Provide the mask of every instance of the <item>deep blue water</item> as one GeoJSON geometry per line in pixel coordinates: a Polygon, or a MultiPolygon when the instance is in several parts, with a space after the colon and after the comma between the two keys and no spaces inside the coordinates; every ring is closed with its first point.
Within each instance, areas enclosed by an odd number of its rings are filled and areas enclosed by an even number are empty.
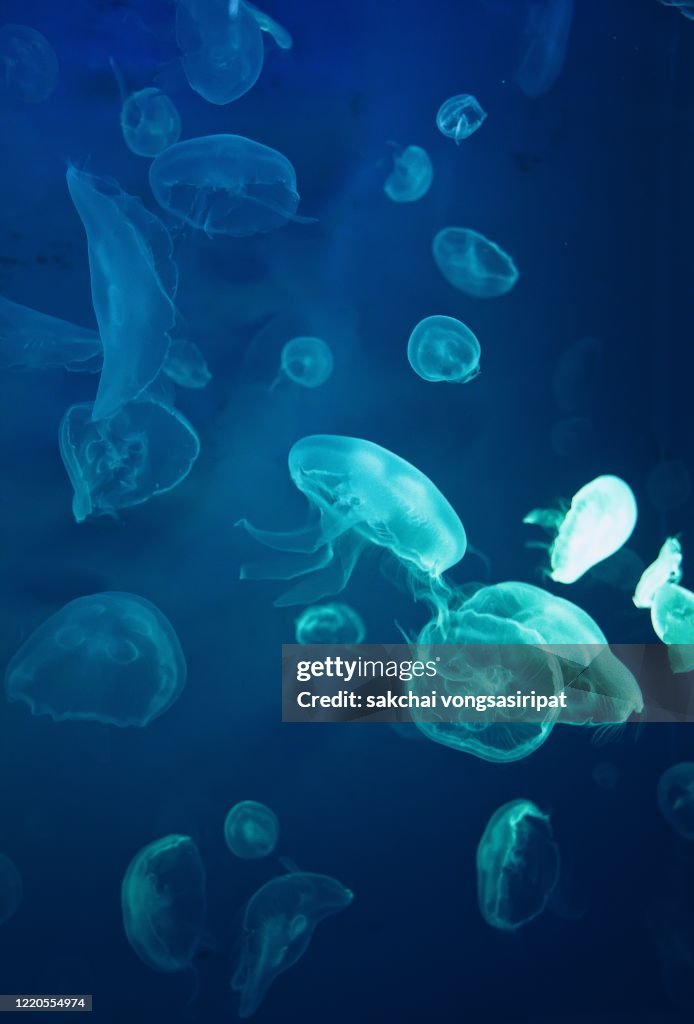
{"type": "MultiPolygon", "coordinates": [[[[278,861],[234,860],[224,845],[222,824],[229,806],[248,797],[272,806],[282,823],[278,855],[339,879],[356,893],[353,906],[320,926],[306,955],[274,983],[256,1018],[260,1021],[457,1021],[673,1024],[690,1019],[694,1001],[694,854],[658,814],[655,785],[669,763],[694,758],[693,726],[629,728],[600,745],[591,730],[562,727],[532,757],[511,765],[493,765],[381,726],[296,726],[280,724],[280,644],[293,641],[296,610],[272,607],[282,584],[239,581],[240,563],[263,554],[233,523],[244,516],[273,530],[301,524],[306,506],[286,472],[287,451],[304,434],[331,433],[365,437],[394,451],[424,471],[448,497],[490,568],[471,553],[450,573],[454,582],[522,580],[547,586],[590,611],[613,642],[653,640],[648,614],[632,607],[629,588],[667,535],[680,534],[688,570],[693,506],[690,498],[666,509],[648,480],[661,463],[679,459],[692,471],[691,239],[694,235],[694,24],[652,0],[578,0],[565,67],[548,95],[528,100],[514,84],[526,0],[273,1],[270,13],[294,35],[293,51],[268,50],[258,85],[227,107],[213,107],[190,90],[181,69],[173,30],[174,0],[0,0],[0,21],[28,24],[48,37],[60,61],[60,85],[43,104],[0,98],[0,295],[81,324],[94,327],[85,236],[64,184],[68,164],[111,176],[154,210],[145,160],[128,152],[119,128],[120,100],[110,57],[132,90],[156,83],[175,100],[187,138],[214,132],[244,134],[284,152],[297,169],[302,213],[317,220],[247,239],[209,239],[200,232],[176,232],[180,311],[214,374],[206,390],[179,392],[178,406],[199,431],[203,451],[189,477],[173,492],[119,515],[74,523],[71,488],[57,449],[58,424],[69,403],[93,399],[96,378],[60,371],[0,373],[2,663],[42,620],[75,597],[103,590],[134,592],[158,604],[178,633],[188,664],[188,684],[174,707],[142,730],[32,717],[25,704],[6,705],[0,717],[0,846],[23,874],[24,903],[0,931],[1,992],[91,992],[100,1021],[221,1021],[237,1015],[237,997],[229,989],[245,904],[255,889],[283,869],[278,861]],[[208,873],[209,922],[194,972],[158,975],[139,961],[126,941],[120,917],[120,882],[130,859],[146,842],[175,831],[194,837],[208,873]],[[477,907],[474,851],[487,821],[499,804],[524,795],[549,812],[562,857],[561,899],[516,935],[485,926],[477,907]],[[593,572],[568,589],[547,583],[522,515],[570,495],[599,473],[618,473],[634,488],[640,511],[621,585],[593,572]],[[510,295],[487,302],[465,297],[446,283],[431,259],[431,238],[446,224],[470,225],[510,251],[522,275],[510,295]],[[414,323],[433,312],[461,318],[481,339],[482,375],[464,387],[425,383],[412,372],[404,353],[414,323]],[[559,419],[555,375],[562,354],[587,335],[598,340],[596,369],[575,378],[571,401],[589,431],[560,456],[549,440],[559,419]],[[335,351],[335,373],[311,393],[275,380],[282,342],[299,333],[323,336],[335,351]],[[417,204],[391,204],[381,189],[392,159],[389,141],[425,146],[434,162],[434,186],[417,204]],[[459,147],[436,131],[435,112],[455,92],[474,92],[489,115],[481,130],[459,147]],[[617,772],[614,789],[598,787],[592,772],[605,761],[617,772]]],[[[344,596],[366,619],[368,641],[394,641],[424,623],[426,610],[382,573],[373,553],[362,558],[344,596]]]]}

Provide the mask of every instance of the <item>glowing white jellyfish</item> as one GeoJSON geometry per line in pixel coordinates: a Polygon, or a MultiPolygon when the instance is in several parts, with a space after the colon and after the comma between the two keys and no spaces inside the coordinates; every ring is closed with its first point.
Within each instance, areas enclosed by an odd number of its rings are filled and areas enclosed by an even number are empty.
{"type": "Polygon", "coordinates": [[[682,550],[678,538],[667,538],[660,550],[656,560],[645,569],[638,582],[633,597],[633,603],[638,608],[648,609],[652,607],[658,590],[667,583],[679,583],[682,577],[682,550]]]}

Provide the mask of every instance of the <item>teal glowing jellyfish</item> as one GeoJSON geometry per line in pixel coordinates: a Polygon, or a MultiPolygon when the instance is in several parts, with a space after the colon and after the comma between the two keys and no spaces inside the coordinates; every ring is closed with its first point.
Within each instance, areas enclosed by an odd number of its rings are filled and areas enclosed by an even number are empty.
{"type": "Polygon", "coordinates": [[[295,621],[296,643],[301,644],[359,644],[363,642],[366,634],[366,628],[360,615],[354,609],[343,603],[333,602],[307,607],[295,621]]]}
{"type": "Polygon", "coordinates": [[[16,866],[6,854],[0,852],[0,926],[8,920],[16,913],[23,899],[23,885],[22,878],[16,866]]]}
{"type": "Polygon", "coordinates": [[[178,143],[158,156],[150,166],[149,177],[151,189],[158,203],[170,213],[211,237],[218,235],[242,237],[271,231],[294,219],[299,200],[294,169],[289,161],[277,151],[249,139],[234,135],[212,135],[178,143]]]}
{"type": "Polygon", "coordinates": [[[245,859],[256,859],[266,857],[275,850],[279,837],[279,822],[274,812],[264,804],[249,799],[235,805],[229,810],[224,823],[224,837],[229,850],[237,857],[245,859]]]}
{"type": "Polygon", "coordinates": [[[118,726],[144,726],[163,713],[177,700],[185,684],[186,664],[175,630],[161,611],[144,598],[129,593],[107,592],[82,597],[70,602],[35,629],[8,664],[5,681],[8,700],[26,702],[33,715],[47,715],[57,722],[68,720],[97,721],[118,726]]]}
{"type": "Polygon", "coordinates": [[[74,325],[63,320],[18,304],[0,296],[0,369],[14,368],[32,370],[60,367],[73,371],[98,372],[102,363],[102,348],[99,336],[96,331],[74,325]]]}
{"type": "Polygon", "coordinates": [[[638,512],[635,497],[630,487],[617,476],[605,475],[596,478],[580,489],[572,498],[569,510],[565,512],[548,509],[534,509],[524,517],[523,522],[556,531],[556,537],[550,547],[550,578],[557,582],[569,584],[579,579],[592,567],[616,552],[628,541],[636,524],[638,512]]]}
{"type": "Polygon", "coordinates": [[[293,46],[293,40],[290,33],[267,14],[260,10],[253,4],[245,0],[244,6],[255,19],[261,31],[269,34],[277,46],[283,50],[290,50],[293,46]]]}
{"type": "Polygon", "coordinates": [[[0,27],[0,87],[12,98],[32,103],[43,102],[53,93],[58,83],[59,69],[57,58],[52,47],[46,38],[38,31],[25,25],[5,24],[0,27]]]}
{"type": "Polygon", "coordinates": [[[662,5],[675,8],[687,19],[694,21],[694,0],[658,0],[662,5]]]}
{"type": "Polygon", "coordinates": [[[87,235],[93,304],[104,352],[103,368],[92,412],[93,420],[106,419],[119,411],[126,403],[139,397],[158,375],[167,356],[176,315],[174,300],[178,280],[170,236],[159,219],[146,210],[140,201],[124,193],[115,182],[96,177],[71,167],[67,173],[68,188],[87,235]]]}
{"type": "Polygon", "coordinates": [[[384,184],[384,190],[387,196],[394,202],[405,203],[417,201],[428,192],[433,180],[433,168],[431,160],[426,150],[416,145],[409,145],[404,150],[395,152],[393,160],[393,168],[384,184]]]}
{"type": "Polygon", "coordinates": [[[334,366],[334,358],[329,345],[321,337],[301,336],[292,339],[285,343],[282,349],[280,364],[280,376],[275,380],[273,387],[279,382],[282,374],[300,386],[311,389],[323,385],[331,376],[334,366]]]}
{"type": "Polygon", "coordinates": [[[259,542],[280,551],[294,553],[296,558],[264,565],[243,565],[240,577],[247,579],[293,579],[307,575],[311,576],[278,600],[276,605],[305,604],[339,592],[346,586],[362,549],[369,543],[387,549],[413,573],[431,586],[466,553],[467,539],[460,518],[440,491],[423,473],[389,450],[362,439],[332,435],[311,435],[296,442],[288,453],[290,477],[318,514],[306,527],[287,532],[261,531],[244,520],[239,523],[259,542]]]}
{"type": "Polygon", "coordinates": [[[680,542],[676,537],[666,539],[660,550],[657,559],[645,569],[638,582],[633,597],[633,603],[638,608],[648,609],[652,607],[658,590],[667,583],[679,583],[682,577],[682,552],[680,542]]]}
{"type": "Polygon", "coordinates": [[[210,381],[212,377],[205,359],[199,348],[195,343],[183,338],[174,338],[171,342],[163,368],[163,373],[179,386],[192,389],[199,389],[205,387],[210,381]]]}
{"type": "Polygon", "coordinates": [[[121,887],[121,904],[124,929],[130,945],[141,960],[150,968],[164,973],[181,971],[189,967],[201,940],[206,910],[205,871],[197,846],[189,836],[173,834],[161,838],[142,848],[135,856],[126,870],[121,887]]]}
{"type": "Polygon", "coordinates": [[[515,931],[540,915],[546,907],[558,880],[560,863],[559,851],[555,843],[549,817],[541,812],[533,802],[525,799],[517,799],[502,806],[493,814],[485,829],[477,850],[477,871],[479,907],[485,921],[491,926],[504,931],[515,931]]]}
{"type": "Polygon", "coordinates": [[[123,104],[120,117],[122,132],[128,148],[137,155],[145,157],[153,157],[179,140],[181,132],[181,121],[177,110],[171,99],[157,88],[149,87],[130,94],[123,104]]]}
{"type": "Polygon", "coordinates": [[[530,6],[526,32],[525,44],[516,79],[521,90],[528,98],[538,98],[550,91],[560,74],[564,64],[569,40],[574,8],[574,0],[539,0],[530,6]]]}
{"type": "Polygon", "coordinates": [[[447,227],[437,233],[433,241],[433,254],[436,265],[450,285],[472,297],[481,298],[499,297],[509,292],[517,282],[519,273],[511,257],[498,245],[472,229],[453,227],[447,227]]]}
{"type": "Polygon", "coordinates": [[[407,351],[409,363],[416,374],[426,381],[457,383],[469,382],[479,375],[481,347],[478,340],[471,330],[459,320],[447,316],[435,315],[420,321],[410,335],[407,351]]]}
{"type": "Polygon", "coordinates": [[[74,491],[72,507],[75,520],[79,523],[90,517],[115,514],[120,510],[141,504],[176,487],[187,477],[199,454],[200,444],[194,428],[178,411],[157,401],[147,399],[126,404],[111,418],[94,421],[92,407],[89,403],[70,406],[62,419],[59,434],[60,452],[74,491]]]}
{"type": "Polygon", "coordinates": [[[675,673],[686,673],[694,670],[694,593],[674,583],[667,583],[656,591],[651,609],[651,622],[657,635],[669,648],[668,654],[671,667],[675,673]]]}
{"type": "Polygon", "coordinates": [[[330,916],[348,907],[353,899],[353,893],[336,880],[326,875],[297,871],[271,880],[261,887],[251,898],[246,908],[243,926],[243,945],[240,960],[231,983],[232,989],[241,993],[239,1016],[243,1018],[253,1015],[262,1002],[270,986],[278,975],[296,963],[307,950],[316,926],[330,916]]]}
{"type": "Polygon", "coordinates": [[[225,105],[239,98],[249,91],[257,81],[263,66],[264,54],[262,35],[257,19],[243,2],[231,3],[227,0],[177,0],[176,39],[183,56],[181,62],[190,87],[209,102],[216,105],[225,105]]]}
{"type": "Polygon", "coordinates": [[[474,96],[467,94],[460,94],[451,97],[444,102],[439,109],[436,118],[436,124],[444,136],[454,139],[457,144],[468,138],[478,130],[487,118],[487,114],[474,96]]]}
{"type": "Polygon", "coordinates": [[[670,826],[682,837],[690,842],[694,842],[694,763],[683,762],[670,766],[661,776],[658,784],[657,795],[658,805],[663,816],[670,826]]]}

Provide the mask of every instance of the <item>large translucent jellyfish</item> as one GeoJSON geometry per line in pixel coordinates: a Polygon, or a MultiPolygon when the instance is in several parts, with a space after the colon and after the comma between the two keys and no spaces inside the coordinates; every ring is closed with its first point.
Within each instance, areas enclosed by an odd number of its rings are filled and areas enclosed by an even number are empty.
{"type": "Polygon", "coordinates": [[[241,993],[239,1016],[243,1018],[253,1015],[263,1000],[270,986],[278,975],[296,963],[308,947],[315,928],[324,919],[350,906],[354,894],[335,879],[325,875],[297,871],[271,880],[261,887],[251,898],[246,908],[243,926],[243,945],[240,960],[231,983],[232,988],[241,993]]]}
{"type": "Polygon", "coordinates": [[[94,421],[91,404],[85,403],[71,406],[64,415],[59,432],[60,452],[74,490],[72,507],[75,520],[79,523],[91,516],[112,515],[122,509],[141,504],[156,496],[170,491],[186,478],[199,455],[200,443],[194,428],[178,411],[157,401],[147,399],[125,405],[112,418],[94,421]]]}
{"type": "Polygon", "coordinates": [[[117,413],[124,404],[139,397],[158,375],[166,358],[170,342],[169,332],[175,324],[176,312],[173,299],[177,288],[177,270],[173,260],[171,239],[163,224],[135,198],[125,194],[115,182],[96,177],[71,167],[67,173],[68,188],[87,235],[93,304],[104,349],[104,363],[92,415],[94,420],[105,419],[117,413]]]}
{"type": "Polygon", "coordinates": [[[256,859],[265,857],[272,853],[276,847],[279,837],[279,822],[274,812],[264,804],[249,799],[235,805],[229,810],[224,823],[224,837],[229,850],[237,857],[245,859],[256,859]]]}
{"type": "Polygon", "coordinates": [[[157,201],[162,207],[194,228],[206,232],[208,236],[223,235],[242,237],[271,231],[294,219],[299,200],[294,169],[290,162],[276,150],[240,136],[220,134],[184,141],[176,144],[156,157],[149,169],[150,186],[157,201]]]}
{"type": "Polygon", "coordinates": [[[409,145],[404,150],[395,152],[393,160],[393,168],[384,184],[384,190],[387,196],[392,200],[400,203],[417,201],[427,193],[433,180],[433,168],[431,160],[426,150],[416,145],[409,145]]]}
{"type": "Polygon", "coordinates": [[[476,132],[487,118],[487,114],[474,96],[467,94],[461,94],[450,97],[442,104],[437,113],[436,120],[437,127],[447,137],[454,139],[457,144],[466,139],[476,132]]]}
{"type": "Polygon", "coordinates": [[[120,118],[123,135],[128,148],[137,155],[145,157],[153,157],[179,140],[181,132],[181,121],[177,110],[171,99],[157,88],[149,87],[130,94],[123,103],[120,118]]]}
{"type": "Polygon", "coordinates": [[[694,670],[694,593],[674,583],[667,583],[656,591],[651,610],[651,619],[654,630],[659,638],[669,647],[669,659],[671,667],[675,673],[684,673],[694,670]]]}
{"type": "Polygon", "coordinates": [[[240,522],[255,540],[277,550],[296,553],[296,558],[263,565],[243,565],[240,577],[248,579],[292,579],[310,574],[310,578],[288,591],[275,605],[305,604],[343,590],[365,545],[369,543],[387,549],[431,589],[444,571],[457,563],[465,553],[467,542],[463,524],[445,497],[425,475],[403,459],[377,444],[361,439],[332,435],[311,435],[296,442],[290,450],[288,462],[291,478],[318,514],[307,526],[286,533],[259,530],[244,520],[240,522]]]}
{"type": "Polygon", "coordinates": [[[511,257],[498,245],[472,229],[456,227],[448,227],[441,230],[435,235],[432,246],[434,260],[445,279],[454,287],[472,297],[481,298],[499,297],[509,292],[517,282],[519,273],[511,257]]]}
{"type": "Polygon", "coordinates": [[[361,644],[366,636],[366,628],[360,615],[354,609],[343,603],[333,602],[307,607],[295,621],[296,643],[301,644],[361,644]]]}
{"type": "Polygon", "coordinates": [[[616,552],[628,541],[636,524],[638,514],[636,500],[630,487],[621,479],[612,475],[605,475],[596,478],[581,488],[573,497],[568,511],[535,508],[524,517],[523,522],[556,531],[556,537],[550,547],[550,578],[556,582],[570,584],[582,577],[590,568],[616,552]]]}
{"type": "Polygon", "coordinates": [[[174,338],[171,342],[167,356],[162,368],[164,373],[175,383],[182,387],[196,389],[205,387],[210,381],[212,377],[205,359],[200,349],[195,343],[183,338],[174,338]]]}
{"type": "Polygon", "coordinates": [[[459,320],[447,316],[435,315],[420,321],[410,335],[407,352],[409,362],[413,370],[424,380],[435,382],[464,383],[472,380],[479,375],[481,348],[478,340],[471,330],[459,320]]]}
{"type": "Polygon", "coordinates": [[[133,726],[143,727],[166,711],[178,698],[185,684],[186,664],[175,630],[161,611],[144,598],[129,593],[105,592],[82,597],[70,602],[36,628],[13,657],[7,668],[5,681],[8,700],[26,702],[33,715],[48,715],[55,721],[74,720],[97,721],[122,727],[133,726]]]}
{"type": "Polygon", "coordinates": [[[654,602],[657,591],[667,583],[679,583],[682,577],[682,552],[679,540],[675,537],[666,539],[655,561],[644,570],[637,584],[633,597],[633,602],[636,607],[646,609],[651,608],[654,602]]]}
{"type": "Polygon", "coordinates": [[[62,367],[71,371],[98,372],[102,363],[102,346],[98,333],[18,304],[0,296],[0,369],[15,368],[38,370],[51,367],[62,367]]]}
{"type": "Polygon", "coordinates": [[[545,908],[558,881],[560,862],[559,852],[555,843],[549,817],[528,799],[517,799],[502,806],[493,814],[485,829],[477,850],[477,872],[479,908],[486,922],[493,927],[506,931],[515,931],[541,914],[545,908]]]}
{"type": "Polygon", "coordinates": [[[322,338],[301,335],[286,342],[282,349],[280,364],[281,373],[272,386],[276,385],[283,374],[295,383],[307,388],[316,388],[325,383],[333,372],[334,360],[331,348],[322,338]]]}
{"type": "Polygon", "coordinates": [[[538,98],[549,92],[558,78],[564,64],[569,40],[575,0],[533,0],[530,6],[524,48],[517,75],[517,82],[522,92],[529,98],[538,98]]]}
{"type": "Polygon", "coordinates": [[[6,854],[0,852],[0,926],[8,920],[15,914],[23,899],[23,885],[22,878],[16,866],[6,854]]]}
{"type": "Polygon", "coordinates": [[[47,99],[54,91],[58,82],[59,70],[58,62],[54,51],[47,39],[38,31],[25,25],[5,24],[0,27],[0,83],[8,95],[26,102],[41,102],[47,99]]]}
{"type": "Polygon", "coordinates": [[[244,5],[255,19],[260,29],[270,35],[277,46],[283,50],[290,50],[293,46],[293,40],[290,32],[280,25],[271,17],[246,0],[244,5]]]}
{"type": "Polygon", "coordinates": [[[206,910],[206,884],[204,867],[196,844],[189,836],[172,833],[149,844],[137,853],[126,870],[121,887],[121,904],[124,929],[130,945],[138,956],[148,967],[161,972],[177,972],[189,967],[201,940],[206,910]]]}
{"type": "Polygon", "coordinates": [[[694,763],[682,762],[671,766],[662,774],[658,783],[657,798],[660,810],[669,825],[681,836],[689,841],[694,842],[694,763]]]}
{"type": "Polygon", "coordinates": [[[264,51],[261,29],[255,16],[243,2],[231,3],[227,0],[177,0],[176,38],[183,55],[182,62],[184,71],[191,88],[209,102],[218,105],[224,105],[238,99],[251,89],[259,77],[263,65],[264,51]]]}

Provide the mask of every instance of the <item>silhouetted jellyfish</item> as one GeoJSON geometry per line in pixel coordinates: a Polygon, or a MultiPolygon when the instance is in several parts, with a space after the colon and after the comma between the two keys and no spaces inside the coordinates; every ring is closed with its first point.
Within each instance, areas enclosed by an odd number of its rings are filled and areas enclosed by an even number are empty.
{"type": "Polygon", "coordinates": [[[633,602],[636,607],[646,609],[651,608],[654,602],[657,591],[667,583],[679,583],[682,577],[682,552],[679,540],[674,538],[667,538],[660,550],[657,559],[645,569],[638,582],[633,597],[633,602]]]}
{"type": "Polygon", "coordinates": [[[569,584],[579,579],[593,566],[612,555],[628,541],[636,524],[638,512],[635,497],[630,487],[621,479],[612,475],[602,475],[583,486],[573,497],[568,511],[535,508],[524,517],[523,522],[557,532],[550,549],[550,578],[557,582],[569,584]]]}
{"type": "Polygon", "coordinates": [[[224,105],[241,97],[253,87],[261,72],[264,58],[263,40],[257,19],[244,2],[232,3],[227,0],[177,0],[176,35],[178,45],[183,54],[182,63],[185,74],[191,88],[209,102],[218,105],[224,105]]]}
{"type": "Polygon", "coordinates": [[[212,377],[204,357],[198,346],[194,343],[184,338],[174,338],[171,342],[166,359],[162,368],[164,373],[175,383],[182,387],[196,389],[203,388],[208,384],[212,377]]]}
{"type": "Polygon", "coordinates": [[[318,514],[307,526],[286,533],[259,530],[243,519],[240,523],[256,541],[280,551],[295,553],[298,557],[264,565],[243,565],[241,579],[294,579],[311,573],[311,577],[274,602],[277,606],[309,603],[341,591],[347,584],[361,551],[369,543],[386,548],[432,591],[443,572],[462,559],[468,542],[460,518],[443,495],[425,475],[403,459],[377,444],[361,439],[332,435],[312,435],[298,440],[290,450],[288,462],[292,480],[318,514]]]}
{"type": "Polygon", "coordinates": [[[523,53],[517,74],[517,82],[522,92],[529,98],[538,98],[550,91],[560,74],[565,60],[573,16],[574,0],[538,0],[530,5],[523,53]]]}
{"type": "Polygon", "coordinates": [[[474,96],[467,94],[461,94],[448,98],[439,108],[436,118],[437,127],[447,137],[454,139],[457,144],[466,139],[476,132],[487,118],[487,114],[474,96]]]}
{"type": "Polygon", "coordinates": [[[559,851],[555,843],[549,817],[541,812],[534,803],[526,799],[517,799],[501,806],[492,816],[485,829],[477,850],[477,871],[479,907],[485,921],[491,926],[504,931],[515,931],[543,913],[558,880],[560,863],[559,851]]]}
{"type": "Polygon", "coordinates": [[[651,619],[654,630],[659,638],[669,647],[669,659],[672,670],[676,673],[684,673],[694,670],[694,593],[674,583],[667,583],[656,591],[651,609],[651,619]]]}
{"type": "Polygon", "coordinates": [[[170,342],[169,332],[175,324],[176,312],[173,299],[177,288],[177,270],[173,261],[171,239],[163,224],[135,198],[125,194],[115,182],[96,177],[71,167],[67,173],[68,188],[87,235],[91,281],[92,299],[104,352],[104,364],[92,413],[93,420],[106,419],[119,411],[126,403],[139,397],[158,375],[166,358],[170,342]]]}
{"type": "Polygon", "coordinates": [[[245,859],[254,859],[266,857],[276,849],[279,836],[279,822],[274,812],[264,804],[249,799],[235,805],[229,810],[224,823],[224,837],[229,850],[237,857],[245,859]]]}
{"type": "Polygon", "coordinates": [[[279,48],[285,50],[290,50],[293,46],[293,40],[291,34],[268,15],[246,0],[244,5],[255,19],[261,31],[268,33],[279,48]]]}
{"type": "Polygon", "coordinates": [[[424,380],[435,382],[466,383],[480,374],[480,360],[481,348],[478,340],[471,330],[460,321],[447,316],[435,315],[420,321],[410,335],[407,352],[409,362],[413,370],[424,380]]]}
{"type": "Polygon", "coordinates": [[[427,151],[421,147],[414,145],[410,145],[403,150],[395,153],[393,160],[393,169],[384,183],[384,190],[387,196],[395,202],[413,202],[419,200],[429,191],[433,178],[433,167],[427,151]]]}
{"type": "Polygon", "coordinates": [[[6,854],[0,852],[0,926],[8,920],[15,914],[23,899],[23,885],[21,876],[16,866],[6,854]]]}
{"type": "Polygon", "coordinates": [[[689,841],[694,842],[694,762],[682,762],[671,766],[662,774],[658,783],[657,796],[659,808],[669,825],[681,836],[689,841]]]}
{"type": "MultiPolygon", "coordinates": [[[[282,349],[281,356],[281,372],[295,383],[307,388],[317,388],[326,382],[332,374],[334,366],[334,361],[331,349],[323,339],[316,337],[297,337],[286,342],[282,349]]],[[[279,382],[279,376],[273,385],[279,382]]]]}
{"type": "Polygon", "coordinates": [[[689,472],[686,465],[679,459],[661,461],[649,474],[647,482],[647,489],[649,498],[654,507],[663,512],[670,511],[687,503],[691,494],[691,481],[689,472]]]}
{"type": "Polygon", "coordinates": [[[239,963],[231,982],[232,989],[241,993],[239,1016],[243,1018],[253,1015],[263,1000],[270,986],[278,975],[296,963],[308,947],[315,928],[320,922],[349,906],[353,899],[353,893],[336,880],[326,875],[297,871],[271,880],[261,887],[251,898],[246,908],[243,926],[243,946],[239,963]]]}
{"type": "Polygon", "coordinates": [[[366,629],[361,616],[347,604],[334,602],[318,605],[313,605],[305,609],[295,622],[296,640],[297,644],[361,644],[366,636],[366,629]]]}
{"type": "Polygon", "coordinates": [[[129,943],[137,955],[149,967],[160,972],[177,972],[189,967],[201,940],[206,910],[206,884],[204,867],[196,844],[188,835],[171,834],[144,846],[135,856],[126,870],[121,887],[121,904],[124,929],[129,943]]]}
{"type": "Polygon", "coordinates": [[[658,0],[662,5],[675,8],[686,18],[694,21],[694,0],[658,0]]]}
{"type": "Polygon", "coordinates": [[[223,235],[242,237],[271,231],[294,219],[299,200],[294,169],[286,157],[269,147],[240,136],[219,134],[177,143],[154,159],[149,171],[150,186],[157,201],[162,207],[194,228],[204,231],[208,236],[223,235]]]}
{"type": "Polygon", "coordinates": [[[26,702],[33,715],[48,715],[55,721],[74,720],[97,721],[118,726],[144,726],[163,713],[177,700],[185,684],[186,664],[175,630],[161,611],[144,598],[129,593],[105,592],[82,597],[70,602],[36,628],[9,662],[5,681],[8,700],[26,702]]]}
{"type": "Polygon", "coordinates": [[[54,51],[47,39],[38,31],[25,25],[5,24],[0,27],[0,83],[9,96],[27,102],[42,102],[52,94],[57,85],[59,73],[58,61],[54,51]]]}
{"type": "Polygon", "coordinates": [[[448,227],[439,231],[434,238],[432,248],[435,262],[445,279],[454,287],[472,297],[481,298],[499,297],[509,292],[517,282],[519,273],[511,257],[495,243],[470,228],[448,227]]]}
{"type": "Polygon", "coordinates": [[[603,358],[603,345],[596,339],[588,337],[581,339],[570,346],[559,356],[553,377],[553,391],[558,408],[565,413],[573,413],[591,404],[591,397],[602,374],[603,358]]]}
{"type": "Polygon", "coordinates": [[[52,367],[62,367],[70,371],[98,372],[102,363],[102,347],[98,333],[18,304],[0,296],[0,369],[14,368],[37,370],[52,367]]]}
{"type": "Polygon", "coordinates": [[[601,761],[594,766],[592,773],[593,780],[600,789],[607,790],[611,790],[615,788],[619,781],[619,773],[618,769],[614,764],[605,761],[601,761]]]}
{"type": "Polygon", "coordinates": [[[93,421],[92,406],[88,403],[73,405],[67,410],[61,422],[59,436],[60,452],[74,490],[72,507],[75,520],[79,523],[91,516],[112,515],[122,509],[141,504],[156,496],[170,491],[187,477],[200,452],[199,439],[193,427],[178,411],[157,401],[147,399],[127,404],[117,414],[106,420],[93,421]]]}
{"type": "Polygon", "coordinates": [[[152,158],[179,140],[181,132],[181,121],[177,110],[171,99],[157,88],[150,87],[135,92],[128,96],[122,106],[120,119],[123,135],[128,148],[137,155],[152,158]]]}

